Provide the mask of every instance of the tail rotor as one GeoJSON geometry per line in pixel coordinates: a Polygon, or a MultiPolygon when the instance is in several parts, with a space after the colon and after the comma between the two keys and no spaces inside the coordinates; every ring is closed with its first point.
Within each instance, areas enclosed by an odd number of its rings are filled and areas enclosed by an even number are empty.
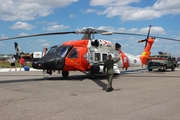
{"type": "Polygon", "coordinates": [[[145,48],[146,48],[149,37],[150,33],[151,26],[150,24],[147,36],[147,38],[143,40],[139,40],[138,43],[147,42],[145,44],[145,48]]]}

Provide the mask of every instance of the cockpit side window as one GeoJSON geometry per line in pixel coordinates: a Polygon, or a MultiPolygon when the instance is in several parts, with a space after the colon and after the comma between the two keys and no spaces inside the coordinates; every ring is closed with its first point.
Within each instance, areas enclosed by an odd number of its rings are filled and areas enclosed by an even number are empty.
{"type": "Polygon", "coordinates": [[[78,53],[76,48],[74,48],[69,55],[68,58],[78,58],[78,53]]]}
{"type": "Polygon", "coordinates": [[[56,50],[56,55],[58,56],[65,57],[72,48],[71,46],[59,46],[56,50]]]}

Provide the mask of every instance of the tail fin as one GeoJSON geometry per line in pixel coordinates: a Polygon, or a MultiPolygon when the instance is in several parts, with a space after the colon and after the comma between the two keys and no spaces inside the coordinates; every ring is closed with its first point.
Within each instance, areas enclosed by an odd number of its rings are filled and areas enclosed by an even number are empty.
{"type": "Polygon", "coordinates": [[[20,54],[24,54],[24,53],[20,48],[18,45],[18,43],[14,42],[15,50],[17,56],[20,56],[20,54]]]}
{"type": "MultiPolygon", "coordinates": [[[[152,46],[154,42],[154,39],[156,38],[152,38],[150,37],[148,38],[146,43],[147,43],[141,56],[140,57],[142,64],[143,65],[145,65],[147,62],[147,58],[150,57],[151,52],[150,51],[152,46]]],[[[139,41],[142,42],[144,41],[139,41]]]]}

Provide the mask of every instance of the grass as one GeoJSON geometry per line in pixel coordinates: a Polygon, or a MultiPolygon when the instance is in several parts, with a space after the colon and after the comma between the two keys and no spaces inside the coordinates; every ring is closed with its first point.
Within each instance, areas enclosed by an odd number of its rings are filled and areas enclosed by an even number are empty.
{"type": "MultiPolygon", "coordinates": [[[[0,61],[0,68],[9,68],[10,67],[10,63],[6,61],[0,61]]],[[[32,67],[32,66],[31,62],[26,62],[26,64],[28,67],[32,67]]],[[[20,67],[20,65],[17,61],[16,63],[16,67],[20,67]]]]}

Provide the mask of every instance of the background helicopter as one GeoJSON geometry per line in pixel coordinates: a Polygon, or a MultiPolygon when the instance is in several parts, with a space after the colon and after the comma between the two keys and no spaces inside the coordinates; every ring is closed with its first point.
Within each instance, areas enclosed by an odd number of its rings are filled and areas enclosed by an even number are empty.
{"type": "MultiPolygon", "coordinates": [[[[150,50],[155,38],[154,36],[149,36],[150,31],[150,27],[148,33],[148,34],[146,39],[138,41],[141,42],[146,42],[144,52],[143,52],[141,57],[133,56],[129,54],[123,53],[121,50],[121,46],[120,44],[115,42],[113,43],[107,40],[101,39],[94,39],[94,35],[97,34],[107,35],[118,34],[128,35],[141,36],[145,36],[147,35],[129,33],[113,32],[108,31],[104,30],[96,30],[91,28],[87,28],[80,31],[60,32],[46,33],[15,37],[9,38],[0,39],[0,41],[7,40],[22,38],[40,36],[54,35],[73,34],[84,34],[84,35],[81,40],[68,41],[63,43],[61,44],[63,45],[56,45],[51,47],[48,51],[44,50],[44,56],[37,61],[33,61],[32,63],[32,67],[36,69],[42,69],[47,72],[50,76],[54,70],[62,70],[62,75],[63,77],[67,77],[69,75],[69,71],[79,71],[83,72],[89,76],[90,78],[94,78],[96,73],[102,73],[104,61],[108,59],[107,58],[108,54],[110,54],[114,57],[121,57],[121,59],[118,63],[114,64],[114,67],[115,73],[119,74],[120,72],[120,68],[124,67],[126,69],[131,66],[137,66],[147,63],[146,59],[150,54],[150,50]],[[135,64],[130,64],[128,63],[132,62],[135,64]]],[[[169,38],[157,37],[156,38],[171,40],[178,41],[180,40],[178,40],[169,38]]]]}

